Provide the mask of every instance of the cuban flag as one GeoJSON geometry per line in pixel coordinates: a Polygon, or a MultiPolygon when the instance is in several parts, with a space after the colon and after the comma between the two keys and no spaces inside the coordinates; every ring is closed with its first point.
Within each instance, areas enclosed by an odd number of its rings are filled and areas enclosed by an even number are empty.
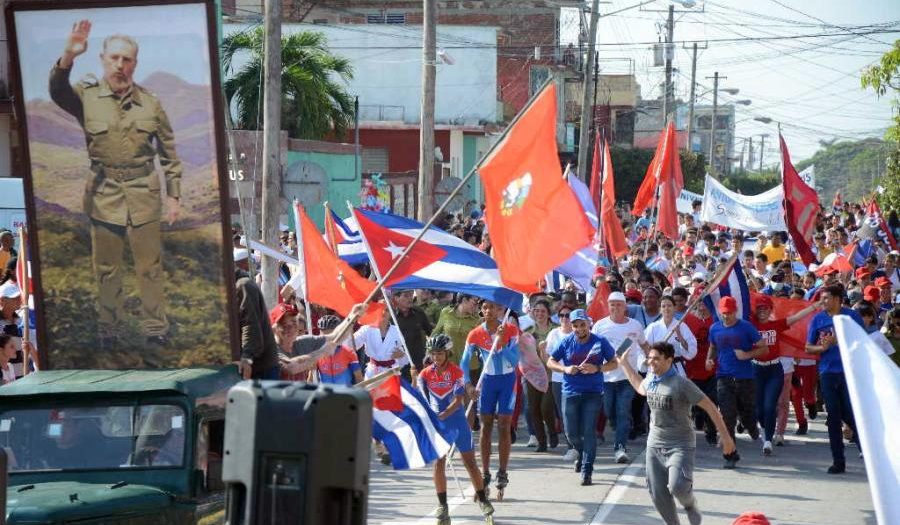
{"type": "MultiPolygon", "coordinates": [[[[461,239],[435,227],[431,227],[414,247],[386,285],[393,290],[426,289],[446,291],[476,296],[502,305],[516,311],[522,311],[522,294],[502,286],[496,261],[488,255],[461,239]]],[[[410,243],[422,230],[424,224],[398,215],[354,208],[354,214],[365,241],[370,247],[374,261],[381,275],[385,274],[410,243]]]]}
{"type": "Polygon", "coordinates": [[[330,245],[331,241],[328,237],[327,230],[329,229],[328,218],[333,226],[330,230],[334,235],[337,246],[337,255],[349,264],[354,265],[364,264],[368,262],[368,258],[355,220],[353,217],[343,220],[334,211],[329,209],[329,216],[326,220],[326,229],[325,240],[330,245]]]}
{"type": "Polygon", "coordinates": [[[729,268],[720,271],[709,285],[709,292],[705,295],[703,300],[715,321],[719,321],[718,310],[718,304],[721,298],[730,296],[735,298],[738,306],[737,317],[749,321],[752,315],[750,293],[743,270],[738,258],[733,257],[733,265],[729,268]]]}
{"type": "Polygon", "coordinates": [[[393,468],[399,470],[424,467],[447,454],[457,437],[457,431],[444,425],[421,394],[398,375],[394,375],[370,391],[373,398],[373,438],[383,443],[390,454],[393,468]]]}
{"type": "MultiPolygon", "coordinates": [[[[609,260],[599,258],[597,246],[592,242],[578,251],[561,265],[557,267],[556,271],[574,280],[584,291],[589,292],[593,291],[592,280],[598,261],[603,265],[608,266],[609,260]]],[[[598,227],[598,216],[590,195],[590,189],[576,176],[571,174],[567,177],[569,185],[577,197],[588,220],[596,231],[598,227]]]]}

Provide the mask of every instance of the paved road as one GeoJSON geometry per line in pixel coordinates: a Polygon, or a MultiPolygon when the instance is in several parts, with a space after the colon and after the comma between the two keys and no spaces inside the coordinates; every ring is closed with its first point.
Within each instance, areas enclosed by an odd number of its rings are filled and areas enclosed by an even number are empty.
{"type": "MultiPolygon", "coordinates": [[[[730,525],[736,515],[748,510],[763,511],[776,525],[875,525],[875,518],[862,460],[853,446],[848,446],[848,472],[840,476],[829,476],[824,471],[831,462],[823,415],[810,424],[810,435],[803,437],[789,436],[785,447],[776,447],[776,456],[762,457],[758,445],[746,436],[739,436],[738,446],[743,458],[736,471],[722,470],[719,450],[706,445],[699,433],[695,479],[695,491],[707,525],[730,525]]],[[[661,522],[652,505],[645,485],[642,453],[644,441],[635,441],[631,446],[635,461],[630,465],[614,465],[610,445],[600,445],[593,486],[582,488],[570,464],[562,462],[563,446],[549,454],[537,454],[525,447],[521,440],[514,446],[510,469],[510,482],[504,502],[495,502],[497,524],[564,524],[657,525],[661,522]]],[[[436,504],[430,469],[396,472],[373,461],[369,508],[369,524],[434,524],[435,520],[431,514],[436,504]]],[[[483,523],[477,508],[471,501],[471,488],[465,481],[465,470],[457,459],[456,469],[468,497],[463,499],[451,476],[448,494],[454,524],[483,523]]]]}

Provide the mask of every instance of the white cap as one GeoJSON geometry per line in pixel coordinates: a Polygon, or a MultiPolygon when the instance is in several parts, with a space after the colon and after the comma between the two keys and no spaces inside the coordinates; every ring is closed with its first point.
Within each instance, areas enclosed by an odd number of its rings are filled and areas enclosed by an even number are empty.
{"type": "Polygon", "coordinates": [[[245,248],[234,248],[233,251],[233,261],[238,262],[247,259],[249,256],[249,251],[245,248]]]}
{"type": "Polygon", "coordinates": [[[626,302],[626,298],[624,294],[621,292],[616,291],[609,294],[607,301],[609,302],[613,301],[617,301],[626,302]]]}
{"type": "Polygon", "coordinates": [[[679,286],[681,287],[685,287],[685,288],[691,285],[692,280],[690,276],[683,275],[678,277],[677,281],[679,286]]]}
{"type": "Polygon", "coordinates": [[[7,282],[0,286],[0,298],[7,299],[17,298],[21,296],[21,292],[19,288],[16,283],[12,282],[7,282]]]}
{"type": "Polygon", "coordinates": [[[693,274],[691,280],[697,280],[697,279],[701,280],[705,280],[706,273],[700,272],[698,271],[693,274]]]}

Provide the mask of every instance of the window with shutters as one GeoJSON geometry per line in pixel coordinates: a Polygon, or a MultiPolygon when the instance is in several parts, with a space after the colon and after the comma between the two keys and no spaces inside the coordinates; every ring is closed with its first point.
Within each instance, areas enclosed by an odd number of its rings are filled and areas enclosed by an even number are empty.
{"type": "Polygon", "coordinates": [[[361,153],[362,161],[362,173],[385,173],[389,171],[389,154],[387,148],[363,148],[361,153]]]}

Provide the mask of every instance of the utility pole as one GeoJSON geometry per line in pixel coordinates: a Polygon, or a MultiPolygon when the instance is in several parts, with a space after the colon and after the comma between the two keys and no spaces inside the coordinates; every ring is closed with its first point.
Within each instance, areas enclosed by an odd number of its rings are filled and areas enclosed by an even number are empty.
{"type": "Polygon", "coordinates": [[[424,223],[432,216],[433,196],[435,182],[434,177],[434,130],[436,55],[436,0],[423,0],[423,45],[422,96],[420,122],[420,154],[418,188],[418,220],[424,223]]]}
{"type": "MultiPolygon", "coordinates": [[[[692,59],[691,82],[689,106],[689,111],[687,127],[687,131],[688,151],[692,151],[692,136],[694,125],[695,90],[696,90],[696,75],[697,57],[698,45],[695,41],[692,45],[692,59]]],[[[705,44],[701,49],[706,49],[709,44],[705,44]]]]}
{"type": "Polygon", "coordinates": [[[748,171],[752,171],[753,163],[754,150],[753,149],[753,135],[749,139],[749,147],[748,152],[747,167],[748,171]]]}
{"type": "MultiPolygon", "coordinates": [[[[282,0],[265,0],[265,37],[264,94],[263,109],[264,113],[263,144],[262,233],[260,240],[264,243],[277,246],[279,237],[278,229],[281,206],[281,178],[282,174],[280,142],[281,136],[281,97],[282,75],[281,38],[282,0]]],[[[276,304],[278,295],[277,266],[278,262],[271,257],[263,255],[261,268],[263,297],[267,304],[272,305],[276,304]]],[[[258,233],[254,231],[247,234],[248,239],[255,238],[258,233]]]]}
{"type": "Polygon", "coordinates": [[[674,52],[674,4],[669,4],[668,11],[666,41],[664,46],[665,60],[665,86],[663,106],[663,130],[667,126],[669,113],[672,111],[672,97],[673,93],[672,78],[672,64],[674,52]]]}
{"type": "Polygon", "coordinates": [[[725,77],[720,77],[718,72],[714,72],[713,100],[713,107],[710,131],[709,152],[709,174],[717,179],[715,163],[716,128],[717,108],[718,98],[717,100],[719,78],[727,78],[725,77]]]}
{"type": "Polygon", "coordinates": [[[760,173],[762,172],[763,168],[763,163],[765,152],[765,139],[767,135],[768,134],[762,134],[761,137],[760,155],[759,164],[759,169],[760,173]]]}
{"type": "Polygon", "coordinates": [[[582,112],[580,122],[579,148],[577,172],[580,179],[588,182],[588,156],[590,152],[590,124],[593,119],[593,107],[591,103],[593,99],[593,86],[592,72],[594,61],[597,27],[599,16],[599,0],[592,0],[591,16],[589,26],[589,42],[583,75],[582,98],[582,112]]]}

